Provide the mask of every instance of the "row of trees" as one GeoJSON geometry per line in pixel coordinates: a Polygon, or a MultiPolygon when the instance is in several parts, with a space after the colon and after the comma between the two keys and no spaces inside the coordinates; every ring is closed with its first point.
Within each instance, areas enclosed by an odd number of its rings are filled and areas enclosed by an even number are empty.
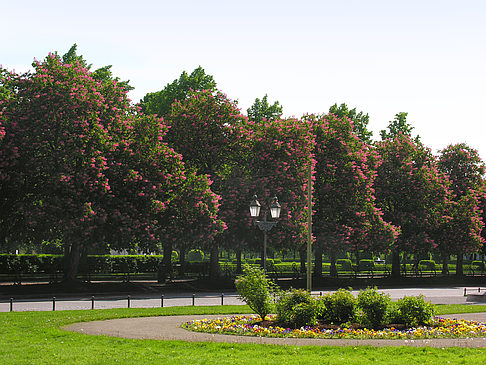
{"type": "Polygon", "coordinates": [[[270,240],[274,248],[303,247],[307,230],[306,188],[309,176],[312,180],[314,252],[318,268],[324,250],[331,258],[331,273],[335,273],[335,258],[340,251],[353,251],[358,260],[360,252],[393,252],[393,275],[400,276],[400,253],[414,254],[417,258],[432,251],[442,254],[445,271],[449,255],[457,255],[460,275],[462,253],[480,250],[483,242],[484,165],[475,150],[463,144],[449,146],[435,156],[412,132],[406,113],[399,113],[381,134],[381,141],[374,142],[367,128],[369,116],[343,105],[333,105],[328,113],[297,118],[282,118],[282,106],[277,102],[270,106],[266,95],[243,114],[233,102],[217,89],[214,79],[199,67],[190,74],[186,73],[160,91],[148,94],[135,107],[127,97],[130,85],[113,77],[108,66],[92,72],[84,59],[76,55],[75,46],[63,57],[51,53],[43,62],[34,62],[34,73],[19,75],[3,69],[0,84],[0,245],[14,246],[24,242],[59,242],[65,251],[66,280],[74,280],[83,255],[105,248],[132,249],[147,252],[163,250],[165,260],[161,274],[170,267],[170,253],[176,247],[182,253],[197,246],[211,251],[212,275],[217,276],[218,248],[234,250],[240,258],[242,250],[258,250],[261,242],[248,214],[248,203],[254,193],[263,198],[278,196],[283,209],[278,229],[271,231],[270,240]]]}

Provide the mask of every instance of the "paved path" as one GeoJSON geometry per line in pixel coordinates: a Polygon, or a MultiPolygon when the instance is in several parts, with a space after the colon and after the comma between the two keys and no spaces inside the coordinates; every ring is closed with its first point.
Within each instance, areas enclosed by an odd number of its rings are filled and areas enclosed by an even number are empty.
{"type": "MultiPolygon", "coordinates": [[[[182,323],[195,319],[210,318],[216,318],[222,316],[193,316],[169,316],[138,318],[130,318],[78,323],[66,327],[63,329],[79,332],[90,335],[101,335],[137,339],[178,340],[194,342],[252,343],[257,344],[269,344],[295,346],[385,346],[436,347],[440,348],[449,347],[486,347],[486,338],[437,339],[411,340],[389,340],[319,339],[281,338],[223,335],[193,332],[180,327],[182,323]]],[[[470,319],[481,321],[486,321],[486,313],[452,315],[448,317],[470,319]]]]}
{"type": "MultiPolygon", "coordinates": [[[[403,288],[381,289],[379,291],[389,294],[393,300],[406,296],[424,295],[427,300],[435,304],[482,304],[473,302],[467,302],[464,293],[465,287],[421,287],[417,288],[403,288]]],[[[54,304],[52,298],[40,299],[13,299],[12,307],[13,311],[42,311],[61,310],[72,310],[91,309],[93,304],[91,296],[68,297],[56,298],[54,304]]],[[[165,307],[193,305],[193,294],[187,293],[172,293],[165,295],[162,302],[161,294],[153,294],[147,295],[141,294],[130,296],[130,308],[144,308],[165,306],[165,307]]],[[[97,295],[94,302],[94,309],[123,308],[129,307],[127,295],[107,295],[103,296],[97,295]]],[[[221,293],[195,293],[194,302],[195,306],[212,305],[221,305],[221,293]]],[[[235,292],[224,293],[223,304],[228,305],[236,305],[243,304],[235,292]]],[[[0,301],[0,312],[10,311],[10,300],[0,301]]],[[[466,287],[468,293],[478,293],[478,287],[466,287]]],[[[313,295],[325,294],[332,291],[312,291],[313,295]]],[[[356,296],[359,291],[353,291],[356,296]]],[[[480,294],[485,292],[483,287],[480,294]]]]}

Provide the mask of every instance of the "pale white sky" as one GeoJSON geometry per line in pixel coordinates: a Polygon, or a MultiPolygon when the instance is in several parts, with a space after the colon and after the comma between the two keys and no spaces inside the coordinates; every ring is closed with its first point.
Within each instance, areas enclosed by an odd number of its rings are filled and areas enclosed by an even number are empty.
{"type": "Polygon", "coordinates": [[[368,0],[279,1],[251,0],[243,1],[221,0],[138,1],[110,0],[62,1],[0,0],[0,64],[9,69],[26,70],[34,59],[42,59],[51,51],[66,52],[74,42],[78,44],[78,52],[96,67],[112,64],[115,75],[130,80],[135,89],[130,95],[136,103],[145,93],[159,90],[179,76],[183,70],[190,71],[200,65],[215,78],[219,88],[238,102],[244,112],[256,99],[267,93],[270,101],[279,100],[286,116],[326,112],[331,104],[344,102],[371,115],[370,127],[376,136],[398,112],[408,112],[410,121],[424,143],[436,151],[452,143],[465,142],[478,150],[486,161],[486,116],[483,110],[486,100],[486,1],[482,0],[368,0]]]}

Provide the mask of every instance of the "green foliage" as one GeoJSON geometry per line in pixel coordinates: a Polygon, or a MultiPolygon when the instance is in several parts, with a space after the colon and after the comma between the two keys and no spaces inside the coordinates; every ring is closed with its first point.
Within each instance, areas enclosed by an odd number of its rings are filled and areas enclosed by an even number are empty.
{"type": "Polygon", "coordinates": [[[290,323],[297,328],[307,326],[311,326],[317,324],[318,307],[315,300],[311,298],[310,302],[306,303],[299,303],[295,305],[292,309],[292,315],[290,323]]]}
{"type": "Polygon", "coordinates": [[[421,296],[413,296],[400,298],[392,307],[390,311],[389,320],[390,323],[402,323],[410,327],[415,327],[428,324],[431,318],[435,313],[434,306],[430,303],[425,301],[424,296],[420,295],[421,296]]]}
{"type": "Polygon", "coordinates": [[[160,116],[165,116],[170,113],[172,104],[175,100],[182,101],[186,98],[191,91],[195,91],[208,90],[212,91],[216,90],[216,83],[211,75],[207,75],[202,67],[200,66],[189,75],[184,71],[179,78],[168,84],[160,91],[146,94],[140,102],[141,107],[143,112],[147,114],[156,114],[160,116]]]}
{"type": "Polygon", "coordinates": [[[428,270],[435,271],[436,269],[436,264],[434,260],[420,260],[419,263],[419,267],[423,270],[428,270]]]}
{"type": "MultiPolygon", "coordinates": [[[[407,117],[408,113],[402,112],[396,114],[394,120],[389,122],[388,127],[387,125],[387,130],[381,130],[380,135],[382,140],[393,139],[400,134],[406,135],[407,136],[412,137],[412,131],[414,128],[411,124],[407,122],[407,117]]],[[[418,136],[414,138],[414,142],[419,142],[420,138],[418,136]]]]}
{"type": "Polygon", "coordinates": [[[375,265],[373,260],[371,259],[361,259],[359,262],[360,270],[373,270],[375,269],[375,265]]]}
{"type": "Polygon", "coordinates": [[[339,290],[331,294],[326,295],[317,300],[320,308],[318,317],[325,322],[339,324],[353,320],[356,307],[356,299],[350,291],[345,289],[339,289],[339,290]]]}
{"type": "Polygon", "coordinates": [[[373,132],[367,129],[369,121],[369,114],[364,114],[361,110],[358,114],[355,108],[349,110],[346,104],[342,103],[339,107],[335,104],[330,107],[329,113],[335,115],[341,119],[345,117],[349,118],[353,123],[353,130],[363,142],[372,143],[372,138],[373,132]]]}
{"type": "Polygon", "coordinates": [[[376,288],[368,288],[364,290],[360,290],[357,301],[358,301],[358,306],[362,311],[361,322],[366,325],[371,327],[376,328],[384,324],[385,319],[389,306],[391,302],[390,296],[384,293],[379,293],[376,288]]]}
{"type": "Polygon", "coordinates": [[[315,304],[309,292],[298,289],[291,289],[291,290],[280,293],[276,306],[277,321],[290,325],[302,327],[302,321],[307,318],[310,322],[315,321],[317,313],[315,304]],[[300,313],[296,314],[296,307],[298,306],[297,311],[300,313]]]}
{"type": "Polygon", "coordinates": [[[277,119],[281,117],[283,108],[278,101],[271,105],[268,102],[268,97],[266,93],[262,100],[256,98],[253,105],[247,109],[247,114],[249,119],[253,121],[259,122],[266,118],[268,120],[273,119],[277,119]]]}
{"type": "Polygon", "coordinates": [[[235,282],[235,284],[239,297],[254,311],[264,320],[265,316],[270,313],[273,307],[273,297],[277,287],[270,280],[266,278],[265,274],[262,269],[246,265],[244,269],[244,275],[239,276],[235,282]]]}
{"type": "Polygon", "coordinates": [[[352,263],[350,259],[337,259],[336,262],[337,265],[339,265],[342,271],[351,271],[352,269],[352,263]]]}
{"type": "Polygon", "coordinates": [[[485,265],[483,261],[472,261],[471,264],[472,268],[474,268],[476,270],[484,271],[485,269],[485,265]]]}
{"type": "Polygon", "coordinates": [[[194,262],[194,261],[199,262],[204,260],[204,252],[198,249],[193,249],[189,251],[186,257],[187,259],[187,261],[194,262]]]}

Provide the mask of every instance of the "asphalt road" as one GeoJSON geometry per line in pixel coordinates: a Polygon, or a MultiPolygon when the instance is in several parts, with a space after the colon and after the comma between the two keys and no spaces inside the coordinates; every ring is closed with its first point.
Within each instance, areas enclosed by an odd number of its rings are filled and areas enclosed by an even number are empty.
{"type": "MultiPolygon", "coordinates": [[[[17,311],[40,311],[92,309],[93,305],[95,309],[121,308],[145,308],[156,307],[189,306],[194,305],[198,306],[221,305],[234,305],[243,304],[235,292],[222,293],[195,293],[194,297],[186,292],[165,294],[162,301],[161,294],[142,294],[132,295],[129,300],[128,295],[98,295],[94,297],[94,304],[91,296],[62,296],[62,298],[32,299],[25,298],[20,299],[6,300],[0,302],[0,312],[17,311]]],[[[486,292],[486,288],[482,288],[478,293],[478,287],[455,287],[427,287],[380,289],[379,291],[389,294],[392,299],[396,299],[406,296],[413,296],[422,295],[430,302],[436,304],[486,304],[486,295],[481,295],[486,292]],[[476,294],[475,298],[463,296],[465,288],[468,294],[476,294]]],[[[332,291],[313,291],[312,294],[317,296],[332,291]]],[[[359,292],[353,291],[355,295],[359,292]]]]}

